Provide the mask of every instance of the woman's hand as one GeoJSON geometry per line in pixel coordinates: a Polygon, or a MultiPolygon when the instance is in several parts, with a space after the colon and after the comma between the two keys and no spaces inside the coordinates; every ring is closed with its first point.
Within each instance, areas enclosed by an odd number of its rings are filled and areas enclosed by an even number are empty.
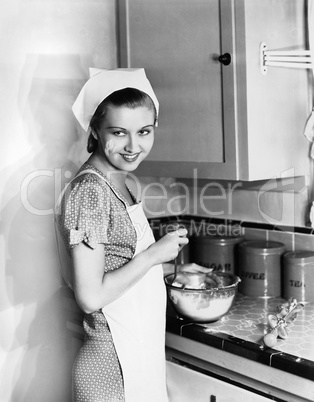
{"type": "Polygon", "coordinates": [[[205,288],[207,281],[207,274],[211,274],[213,269],[204,267],[199,265],[195,263],[184,264],[179,266],[178,272],[174,280],[175,285],[183,288],[196,289],[200,289],[205,288]]]}
{"type": "Polygon", "coordinates": [[[180,272],[193,273],[205,273],[205,274],[209,273],[213,271],[213,268],[209,268],[199,265],[195,263],[186,263],[188,264],[183,264],[179,266],[179,270],[180,272]]]}
{"type": "Polygon", "coordinates": [[[179,266],[179,272],[176,277],[175,282],[176,282],[187,288],[202,289],[206,288],[209,289],[215,287],[223,286],[222,279],[213,272],[213,268],[209,268],[201,266],[195,263],[190,263],[188,264],[184,264],[179,266]]]}
{"type": "Polygon", "coordinates": [[[176,258],[179,252],[189,241],[187,237],[186,238],[188,231],[182,228],[168,233],[156,242],[151,245],[146,251],[149,256],[152,260],[152,265],[156,265],[162,263],[170,261],[176,258]]]}
{"type": "Polygon", "coordinates": [[[179,267],[179,272],[188,276],[190,276],[188,274],[203,274],[205,275],[200,275],[198,276],[203,277],[207,287],[218,287],[223,286],[223,279],[219,276],[213,270],[213,268],[207,268],[194,263],[190,263],[188,264],[184,264],[179,267]]]}

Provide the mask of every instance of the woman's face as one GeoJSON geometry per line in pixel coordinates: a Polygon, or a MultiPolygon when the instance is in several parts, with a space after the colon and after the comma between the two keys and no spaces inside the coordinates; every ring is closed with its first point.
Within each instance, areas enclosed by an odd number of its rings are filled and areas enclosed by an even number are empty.
{"type": "Polygon", "coordinates": [[[98,132],[98,139],[99,143],[96,153],[101,156],[105,157],[106,161],[111,165],[111,169],[129,172],[133,172],[148,155],[154,143],[154,127],[155,115],[154,111],[145,106],[136,108],[120,107],[108,107],[106,116],[98,132]]]}

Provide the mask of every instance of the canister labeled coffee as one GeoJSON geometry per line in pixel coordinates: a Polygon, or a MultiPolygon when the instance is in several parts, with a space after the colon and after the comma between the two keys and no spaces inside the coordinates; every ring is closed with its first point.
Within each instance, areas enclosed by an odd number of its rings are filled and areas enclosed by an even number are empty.
{"type": "Polygon", "coordinates": [[[278,242],[266,241],[245,241],[239,245],[239,275],[241,279],[239,290],[241,293],[248,296],[268,298],[281,296],[281,261],[285,248],[284,244],[278,242]]]}
{"type": "Polygon", "coordinates": [[[291,298],[295,298],[299,302],[314,302],[314,253],[310,251],[304,251],[300,250],[293,252],[288,252],[284,254],[283,285],[284,298],[288,299],[291,298]]]}
{"type": "Polygon", "coordinates": [[[215,271],[227,272],[228,273],[237,274],[237,246],[243,239],[242,237],[224,236],[198,236],[190,239],[190,245],[191,261],[203,266],[211,268],[215,271]]]}

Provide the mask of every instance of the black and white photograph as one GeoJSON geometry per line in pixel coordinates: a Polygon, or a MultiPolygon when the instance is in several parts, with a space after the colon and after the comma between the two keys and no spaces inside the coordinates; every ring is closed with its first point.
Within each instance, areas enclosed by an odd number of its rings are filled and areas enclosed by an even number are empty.
{"type": "Polygon", "coordinates": [[[314,402],[314,0],[1,0],[0,7],[0,248],[0,402],[314,402]]]}

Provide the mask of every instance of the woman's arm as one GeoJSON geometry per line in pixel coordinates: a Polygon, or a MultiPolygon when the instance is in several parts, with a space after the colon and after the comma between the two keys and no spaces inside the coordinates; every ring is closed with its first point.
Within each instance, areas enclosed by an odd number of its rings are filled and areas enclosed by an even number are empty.
{"type": "Polygon", "coordinates": [[[181,246],[188,243],[188,239],[185,237],[188,232],[184,229],[180,229],[169,233],[146,249],[138,254],[126,264],[120,268],[108,272],[104,274],[104,245],[100,244],[93,250],[85,244],[81,243],[72,249],[73,273],[73,286],[77,302],[83,311],[87,313],[91,313],[101,308],[115,300],[122,295],[135,284],[155,265],[174,259],[177,255],[181,246]]]}

